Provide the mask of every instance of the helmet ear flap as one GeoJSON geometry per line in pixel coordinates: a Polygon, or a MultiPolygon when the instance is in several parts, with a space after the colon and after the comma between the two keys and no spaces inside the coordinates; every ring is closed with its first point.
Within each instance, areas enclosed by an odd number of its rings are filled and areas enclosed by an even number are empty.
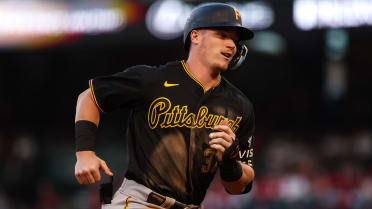
{"type": "Polygon", "coordinates": [[[229,65],[229,69],[234,70],[241,66],[246,57],[248,52],[248,47],[247,49],[246,45],[241,42],[240,41],[237,45],[237,51],[233,58],[230,62],[229,65]]]}

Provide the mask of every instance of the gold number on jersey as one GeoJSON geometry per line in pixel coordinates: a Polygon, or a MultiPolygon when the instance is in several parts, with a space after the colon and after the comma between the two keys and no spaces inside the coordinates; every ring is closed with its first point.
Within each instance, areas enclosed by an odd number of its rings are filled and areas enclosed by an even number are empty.
{"type": "Polygon", "coordinates": [[[217,161],[214,161],[216,150],[215,150],[211,148],[208,148],[204,150],[204,159],[205,159],[204,163],[203,163],[201,168],[203,173],[212,173],[216,171],[217,167],[217,161]],[[214,163],[214,164],[211,163],[215,162],[214,163]]]}

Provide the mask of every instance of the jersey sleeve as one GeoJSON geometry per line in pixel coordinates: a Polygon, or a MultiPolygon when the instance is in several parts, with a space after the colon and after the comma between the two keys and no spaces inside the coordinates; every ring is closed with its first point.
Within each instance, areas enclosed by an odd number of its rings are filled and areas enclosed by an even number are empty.
{"type": "Polygon", "coordinates": [[[123,71],[112,75],[99,77],[89,80],[89,87],[91,91],[91,95],[94,102],[102,112],[109,112],[116,109],[124,107],[133,107],[141,103],[141,101],[143,98],[146,81],[145,81],[151,71],[151,67],[147,66],[134,66],[123,71]]]}
{"type": "MultiPolygon", "coordinates": [[[[238,160],[249,166],[253,168],[253,150],[254,152],[253,143],[254,139],[253,135],[255,127],[255,117],[252,105],[250,108],[250,114],[249,114],[247,119],[244,124],[241,128],[242,128],[237,135],[237,136],[239,140],[239,155],[238,160]]],[[[241,194],[248,193],[252,188],[253,181],[247,185],[245,189],[241,194]]]]}
{"type": "Polygon", "coordinates": [[[244,163],[250,166],[251,167],[253,167],[253,143],[254,139],[253,135],[255,127],[255,117],[253,109],[252,105],[249,109],[249,115],[248,113],[247,118],[244,122],[242,126],[237,134],[237,138],[239,139],[239,160],[244,163]]]}

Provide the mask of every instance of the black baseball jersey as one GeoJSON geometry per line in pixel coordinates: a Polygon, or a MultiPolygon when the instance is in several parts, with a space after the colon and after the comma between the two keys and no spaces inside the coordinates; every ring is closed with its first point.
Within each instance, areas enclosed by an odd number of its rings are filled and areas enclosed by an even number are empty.
{"type": "MultiPolygon", "coordinates": [[[[212,127],[227,118],[230,126],[240,140],[240,161],[252,166],[253,151],[252,146],[252,136],[255,122],[253,107],[251,103],[242,92],[221,76],[220,80],[214,87],[207,91],[201,83],[188,71],[185,61],[175,61],[159,67],[153,67],[142,65],[129,68],[122,72],[112,75],[93,79],[89,82],[93,100],[102,112],[108,112],[118,108],[127,107],[131,109],[128,124],[127,135],[129,155],[129,164],[126,177],[136,181],[161,194],[169,196],[187,204],[199,204],[203,201],[207,189],[215,174],[218,167],[218,162],[215,156],[216,150],[210,148],[208,135],[213,131],[212,127]]],[[[250,190],[251,185],[248,185],[246,192],[250,190]]]]}

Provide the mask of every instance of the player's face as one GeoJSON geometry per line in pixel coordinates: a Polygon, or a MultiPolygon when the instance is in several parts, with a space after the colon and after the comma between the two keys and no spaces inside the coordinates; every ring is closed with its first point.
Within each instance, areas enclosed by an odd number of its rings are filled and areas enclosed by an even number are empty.
{"type": "Polygon", "coordinates": [[[228,65],[234,56],[237,50],[236,45],[238,41],[238,35],[236,31],[231,29],[205,29],[201,31],[201,37],[200,48],[202,56],[201,57],[205,63],[213,69],[217,69],[221,71],[228,69],[228,65]]]}

